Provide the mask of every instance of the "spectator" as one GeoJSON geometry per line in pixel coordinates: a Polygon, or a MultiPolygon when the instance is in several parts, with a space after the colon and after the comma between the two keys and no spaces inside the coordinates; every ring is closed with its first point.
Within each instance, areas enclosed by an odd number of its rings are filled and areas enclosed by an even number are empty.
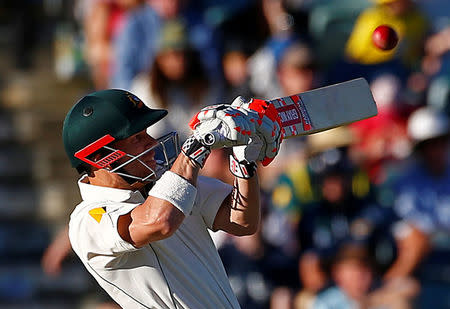
{"type": "Polygon", "coordinates": [[[248,61],[250,53],[249,48],[246,43],[237,38],[228,38],[225,43],[225,49],[222,58],[222,63],[224,75],[225,91],[226,96],[224,100],[225,102],[230,101],[240,95],[247,99],[254,97],[254,95],[249,86],[249,80],[248,61]]]}
{"type": "Polygon", "coordinates": [[[440,111],[427,106],[419,109],[412,114],[408,121],[408,132],[415,145],[414,150],[410,159],[400,171],[393,186],[395,199],[394,208],[401,220],[396,226],[395,233],[398,255],[394,263],[384,277],[388,279],[414,275],[420,280],[423,288],[419,298],[419,305],[429,307],[436,307],[441,305],[442,298],[446,293],[446,288],[432,282],[439,282],[439,271],[435,273],[429,270],[448,261],[441,261],[446,251],[435,238],[440,233],[450,233],[450,210],[448,202],[450,194],[449,143],[448,139],[449,125],[448,117],[440,111]]]}
{"type": "Polygon", "coordinates": [[[426,75],[432,76],[440,73],[444,74],[450,70],[449,63],[450,39],[450,26],[448,26],[436,33],[428,37],[425,43],[425,55],[422,61],[422,70],[426,75]]]}
{"type": "Polygon", "coordinates": [[[58,232],[56,236],[51,243],[46,249],[42,257],[41,263],[43,269],[45,273],[51,276],[56,276],[60,274],[62,268],[62,264],[64,260],[72,251],[69,238],[68,231],[68,226],[66,226],[58,232]]]}
{"type": "Polygon", "coordinates": [[[299,264],[299,275],[302,281],[302,286],[308,288],[303,288],[295,295],[294,300],[294,309],[301,309],[312,308],[313,303],[316,297],[318,292],[324,289],[328,285],[329,277],[322,267],[321,262],[319,258],[316,254],[312,253],[303,254],[299,264]]]}
{"type": "Polygon", "coordinates": [[[311,205],[304,205],[298,225],[298,236],[301,252],[299,264],[300,279],[303,285],[303,289],[311,293],[315,293],[324,288],[330,279],[323,276],[324,270],[323,265],[328,263],[332,252],[342,242],[350,238],[365,242],[375,253],[380,242],[390,236],[383,233],[383,229],[388,223],[388,213],[375,203],[371,191],[371,185],[365,173],[357,166],[352,163],[346,153],[346,147],[332,149],[315,156],[310,159],[309,165],[313,172],[311,177],[316,196],[311,205]],[[310,275],[321,280],[312,281],[310,275]]]}
{"type": "Polygon", "coordinates": [[[134,77],[142,71],[147,70],[150,66],[158,49],[159,32],[161,25],[161,20],[157,13],[142,0],[142,4],[127,14],[127,21],[123,24],[123,29],[114,42],[114,55],[116,62],[112,72],[110,86],[125,89],[129,88],[134,77]]]}
{"type": "Polygon", "coordinates": [[[399,79],[395,75],[389,74],[383,74],[373,80],[370,85],[374,98],[377,103],[378,111],[378,115],[369,119],[353,123],[350,127],[355,136],[355,142],[352,146],[352,153],[357,154],[357,159],[368,173],[372,183],[379,185],[384,182],[388,176],[390,167],[406,157],[411,152],[411,145],[406,131],[407,116],[411,113],[400,99],[403,88],[399,79]]]}
{"type": "Polygon", "coordinates": [[[197,52],[190,47],[187,36],[186,27],[181,20],[172,20],[167,22],[162,29],[160,44],[160,49],[156,55],[152,69],[149,73],[142,73],[133,81],[132,88],[134,92],[146,102],[160,108],[177,110],[178,114],[168,117],[166,124],[152,127],[152,136],[159,136],[164,132],[177,130],[182,141],[191,134],[191,130],[187,125],[193,116],[197,110],[204,106],[213,104],[217,102],[217,94],[208,80],[206,74],[200,62],[200,57],[197,52]],[[180,127],[182,123],[186,125],[185,127],[180,127]]]}
{"type": "Polygon", "coordinates": [[[408,279],[396,282],[390,282],[380,285],[377,281],[377,275],[368,251],[363,245],[356,243],[349,242],[341,246],[338,250],[331,265],[331,276],[335,285],[322,292],[314,299],[312,308],[323,309],[328,308],[332,309],[345,308],[379,308],[402,309],[411,308],[413,297],[418,293],[418,286],[415,281],[408,279]]]}
{"type": "Polygon", "coordinates": [[[428,107],[423,107],[413,113],[408,122],[408,132],[415,145],[413,158],[398,177],[394,186],[396,198],[394,208],[402,220],[397,234],[398,250],[398,258],[386,275],[387,278],[399,277],[412,274],[429,251],[431,246],[430,238],[432,233],[441,229],[448,230],[450,226],[450,217],[446,214],[448,210],[446,201],[450,194],[450,176],[448,162],[448,137],[449,127],[448,118],[443,114],[428,107]]]}
{"type": "Polygon", "coordinates": [[[201,55],[200,59],[202,64],[206,70],[208,79],[215,80],[221,76],[219,49],[219,44],[217,36],[213,29],[204,22],[202,16],[196,11],[190,10],[187,1],[173,0],[151,0],[130,12],[123,30],[116,40],[117,52],[116,56],[117,62],[113,75],[112,86],[118,88],[129,89],[133,80],[139,73],[150,71],[154,59],[159,48],[159,44],[160,40],[159,36],[164,23],[173,19],[181,19],[186,26],[187,36],[187,40],[193,49],[201,55]]]}
{"type": "MultiPolygon", "coordinates": [[[[297,258],[299,248],[296,232],[300,220],[305,209],[319,199],[318,190],[315,186],[310,161],[305,157],[298,155],[295,160],[290,160],[286,167],[275,181],[275,183],[272,187],[271,202],[271,208],[267,218],[267,225],[271,227],[264,230],[266,237],[275,244],[294,258],[297,258]]],[[[313,135],[308,137],[308,144],[307,148],[311,155],[338,147],[345,147],[352,143],[352,136],[347,128],[338,128],[330,131],[313,135]]]]}
{"type": "Polygon", "coordinates": [[[292,16],[287,11],[283,1],[279,0],[262,0],[262,12],[269,30],[269,35],[266,39],[265,43],[249,58],[250,84],[251,90],[259,97],[265,99],[270,99],[277,96],[277,79],[276,74],[277,70],[277,66],[286,48],[299,39],[300,34],[294,31],[294,21],[292,16]]]}
{"type": "Polygon", "coordinates": [[[83,23],[86,46],[85,51],[87,62],[90,68],[92,80],[94,84],[95,89],[105,89],[109,84],[112,68],[114,67],[113,46],[113,42],[121,30],[125,19],[126,12],[133,9],[143,3],[143,0],[95,0],[88,4],[84,9],[83,23]]]}
{"type": "Polygon", "coordinates": [[[436,108],[443,110],[446,114],[450,116],[450,34],[450,26],[445,27],[445,28],[429,37],[425,44],[425,56],[422,61],[422,71],[430,81],[427,96],[427,103],[436,108]]]}
{"type": "Polygon", "coordinates": [[[339,308],[358,308],[362,307],[364,298],[368,293],[373,283],[374,277],[373,269],[368,252],[364,247],[353,245],[343,245],[338,251],[332,262],[331,271],[331,276],[337,285],[329,288],[318,295],[314,302],[313,308],[321,309],[330,308],[336,309],[339,308]]]}
{"type": "Polygon", "coordinates": [[[256,1],[229,1],[226,3],[234,3],[235,8],[234,9],[227,19],[222,22],[219,27],[219,31],[223,36],[224,42],[225,51],[231,42],[233,44],[236,42],[243,43],[248,51],[249,55],[251,55],[260,47],[264,44],[265,40],[269,37],[270,33],[269,27],[266,19],[263,13],[263,0],[258,0],[256,1]],[[238,9],[235,4],[240,4],[238,9]]]}
{"type": "Polygon", "coordinates": [[[448,116],[450,116],[450,69],[447,74],[435,77],[430,83],[427,93],[427,97],[426,100],[428,105],[437,109],[441,110],[448,116]]]}
{"type": "Polygon", "coordinates": [[[296,94],[310,90],[318,86],[320,76],[318,71],[313,49],[308,44],[299,42],[296,42],[287,47],[287,49],[282,53],[277,70],[277,75],[281,92],[279,94],[284,96],[296,94]]]}
{"type": "MultiPolygon", "coordinates": [[[[372,186],[366,173],[351,161],[349,150],[353,141],[351,132],[346,126],[329,131],[312,135],[307,138],[311,156],[304,162],[300,160],[291,162],[287,170],[280,176],[272,194],[272,208],[264,225],[266,238],[287,254],[298,261],[295,267],[299,272],[302,289],[301,293],[309,299],[318,292],[326,287],[331,280],[326,273],[323,264],[329,259],[330,254],[340,242],[350,237],[356,238],[369,244],[374,252],[378,250],[379,245],[390,238],[384,233],[380,233],[385,225],[389,224],[386,211],[377,205],[372,198],[372,186]]],[[[384,266],[385,260],[379,260],[380,267],[384,266]]]]}

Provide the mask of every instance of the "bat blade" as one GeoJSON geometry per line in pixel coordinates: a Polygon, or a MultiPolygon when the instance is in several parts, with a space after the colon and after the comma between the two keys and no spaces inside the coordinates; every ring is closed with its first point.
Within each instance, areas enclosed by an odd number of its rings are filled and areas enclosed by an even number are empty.
{"type": "Polygon", "coordinates": [[[353,122],[372,117],[377,115],[377,107],[367,82],[364,78],[356,79],[320,88],[294,95],[270,100],[269,103],[274,105],[281,119],[281,124],[285,131],[284,138],[310,134],[330,129],[335,127],[349,124],[353,122]]]}

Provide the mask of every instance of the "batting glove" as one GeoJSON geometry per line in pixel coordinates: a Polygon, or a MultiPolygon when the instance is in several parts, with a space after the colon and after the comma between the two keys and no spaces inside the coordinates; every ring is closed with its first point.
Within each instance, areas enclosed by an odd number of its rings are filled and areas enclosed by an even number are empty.
{"type": "Polygon", "coordinates": [[[241,178],[248,179],[254,176],[256,172],[257,168],[256,162],[252,162],[240,161],[235,157],[234,153],[230,155],[229,162],[229,169],[232,174],[237,177],[241,178]]]}
{"type": "Polygon", "coordinates": [[[212,148],[231,147],[237,145],[247,145],[250,141],[250,137],[255,134],[255,123],[254,119],[258,116],[255,112],[242,111],[239,109],[230,105],[224,104],[220,105],[215,105],[204,108],[191,119],[190,126],[194,132],[194,137],[198,140],[212,148]]]}
{"type": "Polygon", "coordinates": [[[256,113],[258,117],[251,119],[255,123],[256,135],[262,138],[264,148],[258,157],[258,160],[262,162],[263,166],[267,166],[275,157],[278,154],[283,137],[281,123],[279,116],[274,106],[263,100],[253,99],[249,102],[245,102],[241,96],[234,100],[232,105],[239,106],[239,110],[246,110],[252,113],[256,113]]]}
{"type": "Polygon", "coordinates": [[[207,159],[211,152],[211,150],[209,146],[204,144],[193,136],[191,136],[183,143],[182,148],[182,152],[196,165],[201,168],[203,167],[207,159]]]}

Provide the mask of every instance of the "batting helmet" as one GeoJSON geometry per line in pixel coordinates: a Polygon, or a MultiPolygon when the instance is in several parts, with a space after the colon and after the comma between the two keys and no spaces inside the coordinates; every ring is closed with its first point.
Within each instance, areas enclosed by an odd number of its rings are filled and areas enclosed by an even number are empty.
{"type": "Polygon", "coordinates": [[[121,140],[133,135],[147,128],[160,120],[167,115],[167,111],[159,109],[152,109],[146,106],[138,97],[127,91],[116,89],[109,89],[91,93],[85,96],[72,107],[66,116],[63,126],[63,141],[66,152],[70,160],[72,167],[77,168],[81,166],[84,160],[75,155],[91,144],[106,136],[110,136],[115,140],[121,140]]]}

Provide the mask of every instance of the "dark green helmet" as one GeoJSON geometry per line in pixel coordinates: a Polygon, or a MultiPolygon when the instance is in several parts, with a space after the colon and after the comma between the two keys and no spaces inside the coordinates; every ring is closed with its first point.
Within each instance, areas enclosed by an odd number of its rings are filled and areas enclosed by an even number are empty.
{"type": "Polygon", "coordinates": [[[91,93],[80,100],[72,107],[66,116],[63,127],[63,141],[66,152],[74,168],[78,167],[84,162],[74,156],[76,152],[82,149],[108,134],[117,140],[124,139],[145,129],[157,122],[167,115],[166,110],[148,108],[138,97],[127,91],[116,89],[109,89],[91,93]]]}

